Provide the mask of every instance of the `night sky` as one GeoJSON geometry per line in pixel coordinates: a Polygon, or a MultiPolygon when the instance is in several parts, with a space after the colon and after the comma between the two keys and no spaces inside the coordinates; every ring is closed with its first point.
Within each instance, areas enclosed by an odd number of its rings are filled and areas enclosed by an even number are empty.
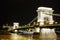
{"type": "MultiPolygon", "coordinates": [[[[56,13],[60,14],[60,1],[58,0],[6,0],[2,1],[2,13],[0,15],[0,25],[7,24],[5,23],[12,24],[14,22],[19,22],[20,24],[20,25],[29,23],[30,21],[34,19],[37,15],[37,11],[36,13],[37,8],[41,6],[42,8],[42,6],[45,7],[49,7],[53,8],[54,11],[55,9],[54,13],[58,14],[56,13]]],[[[60,17],[59,17],[54,16],[54,20],[60,20],[59,18],[60,18],[60,17]]]]}

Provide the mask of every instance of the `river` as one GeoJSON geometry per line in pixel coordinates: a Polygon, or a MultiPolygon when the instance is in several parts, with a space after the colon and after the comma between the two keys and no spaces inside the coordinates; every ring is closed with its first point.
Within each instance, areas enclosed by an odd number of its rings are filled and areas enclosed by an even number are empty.
{"type": "Polygon", "coordinates": [[[0,34],[0,40],[60,40],[60,34],[57,34],[57,38],[52,38],[53,35],[52,34],[51,38],[39,38],[41,37],[40,34],[31,34],[33,35],[26,34],[14,33],[9,33],[5,34],[4,33],[0,34]]]}

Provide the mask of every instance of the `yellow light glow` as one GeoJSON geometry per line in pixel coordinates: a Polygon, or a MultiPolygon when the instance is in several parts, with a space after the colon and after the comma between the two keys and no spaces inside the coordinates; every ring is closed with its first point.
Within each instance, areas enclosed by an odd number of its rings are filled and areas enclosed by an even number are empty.
{"type": "Polygon", "coordinates": [[[38,27],[35,29],[38,34],[40,32],[40,28],[38,27]]]}
{"type": "Polygon", "coordinates": [[[13,30],[16,32],[17,32],[17,30],[13,30]]]}
{"type": "Polygon", "coordinates": [[[45,23],[40,23],[40,26],[43,26],[44,24],[45,23]]]}

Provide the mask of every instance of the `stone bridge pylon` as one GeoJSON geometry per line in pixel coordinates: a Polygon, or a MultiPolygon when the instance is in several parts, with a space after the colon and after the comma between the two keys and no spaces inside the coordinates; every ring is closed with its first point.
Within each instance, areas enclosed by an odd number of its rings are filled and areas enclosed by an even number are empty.
{"type": "Polygon", "coordinates": [[[49,14],[53,14],[53,10],[54,11],[52,8],[44,7],[40,7],[36,10],[38,14],[37,21],[38,22],[40,22],[40,25],[44,25],[46,20],[49,21],[49,24],[53,24],[53,16],[51,15],[46,15],[49,14]]]}

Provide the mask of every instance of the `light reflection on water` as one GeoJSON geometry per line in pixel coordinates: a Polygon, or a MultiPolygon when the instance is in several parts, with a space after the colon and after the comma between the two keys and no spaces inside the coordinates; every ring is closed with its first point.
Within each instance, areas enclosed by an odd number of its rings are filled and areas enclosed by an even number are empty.
{"type": "MultiPolygon", "coordinates": [[[[18,33],[19,34],[15,33],[11,33],[8,35],[0,35],[0,40],[60,40],[56,38],[58,37],[57,36],[54,30],[55,29],[42,29],[40,34],[35,34],[29,35],[25,34],[27,35],[22,35],[18,33]]],[[[60,39],[60,36],[59,37],[60,39]]]]}
{"type": "Polygon", "coordinates": [[[10,38],[12,39],[10,40],[18,40],[18,35],[16,34],[11,34],[10,38]]]}
{"type": "MultiPolygon", "coordinates": [[[[38,36],[41,34],[34,34],[32,38],[32,39],[31,38],[31,36],[29,35],[22,35],[13,33],[10,35],[0,35],[0,40],[50,40],[56,40],[56,38],[39,38],[42,36],[38,36]]],[[[52,36],[51,35],[51,37],[52,37],[52,36]]]]}
{"type": "Polygon", "coordinates": [[[57,36],[55,32],[55,29],[43,28],[41,31],[40,38],[43,40],[47,39],[46,40],[48,39],[51,40],[56,40],[57,38],[57,36]]]}
{"type": "Polygon", "coordinates": [[[13,40],[30,40],[30,38],[28,37],[31,37],[27,35],[23,35],[11,34],[10,39],[13,40]]]}

